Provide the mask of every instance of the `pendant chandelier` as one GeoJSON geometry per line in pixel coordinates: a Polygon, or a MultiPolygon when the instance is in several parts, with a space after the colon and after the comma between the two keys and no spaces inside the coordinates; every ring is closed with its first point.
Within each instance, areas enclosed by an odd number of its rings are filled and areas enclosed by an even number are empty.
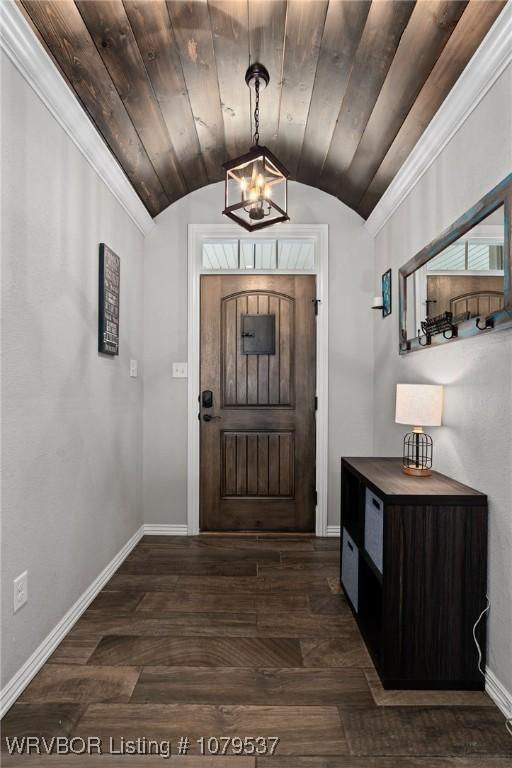
{"type": "Polygon", "coordinates": [[[255,95],[254,123],[255,129],[252,148],[244,155],[223,164],[225,172],[225,207],[222,213],[249,231],[255,231],[276,223],[290,220],[287,211],[287,181],[289,173],[269,149],[259,144],[259,104],[260,92],[269,84],[269,73],[263,65],[255,63],[246,71],[245,80],[248,87],[254,89],[255,95]]]}

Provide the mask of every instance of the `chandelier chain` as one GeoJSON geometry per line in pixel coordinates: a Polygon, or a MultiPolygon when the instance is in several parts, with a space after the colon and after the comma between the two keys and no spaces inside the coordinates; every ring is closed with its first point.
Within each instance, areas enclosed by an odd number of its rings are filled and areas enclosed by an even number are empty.
{"type": "Polygon", "coordinates": [[[260,85],[258,77],[255,81],[255,93],[256,97],[255,101],[254,118],[255,126],[254,139],[254,143],[256,146],[259,145],[259,95],[260,85]]]}

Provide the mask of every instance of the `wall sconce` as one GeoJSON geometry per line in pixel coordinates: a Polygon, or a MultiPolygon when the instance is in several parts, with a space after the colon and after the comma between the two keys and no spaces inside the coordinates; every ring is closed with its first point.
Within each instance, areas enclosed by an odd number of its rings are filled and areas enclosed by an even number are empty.
{"type": "Polygon", "coordinates": [[[373,298],[371,308],[375,310],[382,310],[383,308],[383,297],[381,296],[377,296],[373,298]]]}

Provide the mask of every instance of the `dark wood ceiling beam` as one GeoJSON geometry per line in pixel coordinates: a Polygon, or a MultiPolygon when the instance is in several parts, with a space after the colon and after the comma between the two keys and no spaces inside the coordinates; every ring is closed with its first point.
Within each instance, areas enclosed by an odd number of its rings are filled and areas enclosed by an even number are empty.
{"type": "Polygon", "coordinates": [[[464,11],[468,0],[424,0],[417,3],[401,39],[392,63],[351,164],[339,181],[339,196],[352,207],[356,208],[395,137],[464,11]]]}
{"type": "Polygon", "coordinates": [[[318,185],[327,191],[337,195],[339,178],[349,168],[392,62],[402,35],[414,8],[415,1],[402,0],[398,2],[373,2],[368,15],[364,31],[359,44],[336,126],[318,185]]]}
{"type": "Polygon", "coordinates": [[[125,0],[124,6],[147,72],[155,94],[188,190],[194,190],[207,184],[208,180],[184,78],[180,59],[165,0],[125,0]]]}
{"type": "Polygon", "coordinates": [[[329,148],[348,82],[353,63],[354,56],[360,41],[371,4],[371,0],[356,2],[345,2],[345,0],[330,0],[327,11],[303,142],[300,153],[297,175],[298,180],[316,187],[329,148]]]}
{"type": "Polygon", "coordinates": [[[462,16],[449,40],[385,156],[358,206],[359,213],[367,218],[412,150],[494,22],[505,5],[504,1],[489,0],[483,4],[480,0],[470,0],[462,16]]]}
{"type": "Polygon", "coordinates": [[[246,153],[251,145],[250,93],[245,83],[245,75],[249,61],[248,7],[246,0],[208,0],[219,86],[227,154],[230,159],[246,153]]]}
{"type": "Polygon", "coordinates": [[[187,189],[175,156],[173,147],[139,50],[121,0],[75,0],[78,9],[144,146],[166,193],[171,202],[186,194],[187,189]]]}
{"type": "Polygon", "coordinates": [[[250,63],[260,62],[266,67],[270,75],[270,84],[262,93],[260,105],[261,113],[261,143],[276,151],[279,122],[281,94],[283,59],[287,4],[285,0],[249,0],[249,33],[250,63]]]}
{"type": "Polygon", "coordinates": [[[288,0],[286,20],[285,40],[279,126],[278,133],[277,150],[279,158],[288,169],[292,177],[296,176],[309,110],[328,5],[327,0],[318,0],[312,3],[307,0],[288,0]]]}
{"type": "Polygon", "coordinates": [[[169,204],[169,199],[164,190],[144,147],[77,8],[72,0],[23,0],[23,5],[39,34],[81,102],[125,172],[150,213],[154,216],[169,204]]]}
{"type": "Polygon", "coordinates": [[[214,182],[223,178],[222,164],[228,159],[225,145],[224,130],[209,11],[206,0],[166,0],[169,14],[178,48],[183,71],[209,181],[214,182]]]}

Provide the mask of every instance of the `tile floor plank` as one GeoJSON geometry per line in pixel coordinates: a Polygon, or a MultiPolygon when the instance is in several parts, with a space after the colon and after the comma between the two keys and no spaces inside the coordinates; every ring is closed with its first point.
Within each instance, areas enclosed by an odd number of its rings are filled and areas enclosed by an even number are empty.
{"type": "Polygon", "coordinates": [[[311,592],[330,592],[328,576],[333,574],[326,569],[325,571],[319,570],[312,572],[307,572],[296,570],[277,569],[273,568],[271,572],[267,572],[262,578],[268,585],[269,589],[274,592],[285,593],[292,592],[298,592],[302,594],[307,594],[311,592]]]}
{"type": "Polygon", "coordinates": [[[212,560],[196,558],[178,560],[173,557],[163,557],[150,560],[143,558],[134,557],[125,561],[117,571],[121,574],[152,574],[157,577],[161,575],[184,575],[207,576],[257,576],[257,562],[252,560],[233,560],[229,558],[222,560],[212,560]]]}
{"type": "Polygon", "coordinates": [[[90,611],[127,612],[133,612],[144,596],[144,591],[109,590],[104,588],[86,610],[90,611]]]}
{"type": "MultiPolygon", "coordinates": [[[[243,594],[256,595],[269,593],[272,588],[272,583],[268,580],[257,577],[200,576],[194,576],[180,575],[178,578],[177,589],[183,592],[200,593],[243,594]]],[[[147,591],[161,591],[157,586],[152,588],[149,586],[147,591]]]]}
{"type": "Polygon", "coordinates": [[[284,757],[261,757],[257,759],[257,768],[509,768],[510,762],[509,758],[484,756],[456,757],[384,757],[366,756],[362,757],[347,755],[348,756],[284,757]]]}
{"type": "Polygon", "coordinates": [[[329,615],[346,614],[348,609],[348,605],[346,600],[342,594],[310,593],[308,597],[309,606],[312,613],[323,615],[329,615]]]}
{"type": "Polygon", "coordinates": [[[332,670],[291,668],[241,668],[147,667],[142,671],[130,701],[140,703],[177,703],[266,705],[297,705],[306,706],[339,705],[354,707],[368,707],[374,705],[363,671],[358,669],[332,670]]]}
{"type": "Polygon", "coordinates": [[[372,667],[372,662],[365,645],[357,630],[352,629],[344,632],[340,632],[337,638],[301,640],[301,647],[304,667],[372,667]]]}
{"type": "Polygon", "coordinates": [[[203,592],[192,593],[185,591],[176,591],[172,593],[158,592],[147,592],[137,607],[137,613],[152,612],[236,612],[279,612],[308,610],[308,604],[306,595],[288,595],[270,594],[263,597],[256,595],[225,594],[219,593],[214,594],[203,592]]]}
{"type": "Polygon", "coordinates": [[[130,614],[105,614],[93,611],[84,613],[75,626],[73,631],[76,636],[82,634],[90,636],[101,635],[148,635],[152,636],[185,635],[215,635],[242,636],[254,634],[256,629],[256,614],[247,612],[242,614],[214,612],[170,612],[160,613],[138,612],[130,614]]]}
{"type": "Polygon", "coordinates": [[[96,647],[101,637],[97,635],[89,636],[81,634],[77,636],[72,629],[68,635],[61,642],[49,658],[46,664],[71,664],[82,665],[86,664],[96,647]]]}
{"type": "Polygon", "coordinates": [[[293,639],[238,637],[126,637],[111,636],[102,638],[89,663],[97,665],[167,666],[258,667],[302,667],[302,660],[299,642],[293,639]]]}
{"type": "Polygon", "coordinates": [[[129,701],[140,674],[140,667],[114,667],[85,665],[81,666],[61,664],[50,664],[44,666],[25,690],[18,701],[28,703],[81,703],[124,702],[129,701]]]}
{"type": "Polygon", "coordinates": [[[331,547],[320,550],[315,549],[313,552],[305,552],[287,551],[282,553],[281,559],[284,564],[295,564],[299,565],[316,564],[323,566],[330,565],[335,565],[339,570],[340,558],[340,551],[339,547],[331,547]]]}
{"type": "Polygon", "coordinates": [[[378,706],[487,706],[494,707],[495,705],[485,691],[448,691],[436,690],[385,690],[374,668],[363,670],[369,685],[373,699],[378,706]]]}
{"type": "MultiPolygon", "coordinates": [[[[320,560],[302,561],[298,560],[288,561],[284,560],[278,564],[276,563],[262,563],[258,564],[258,575],[266,578],[271,577],[279,576],[283,574],[298,573],[303,575],[316,574],[324,578],[328,576],[337,576],[339,573],[339,565],[334,562],[330,562],[324,563],[320,560]]],[[[324,554],[322,553],[304,553],[307,554],[324,554]]]]}
{"type": "Polygon", "coordinates": [[[167,766],[171,768],[255,768],[255,758],[251,757],[226,756],[221,758],[217,757],[195,756],[190,755],[180,756],[171,753],[170,757],[166,758],[159,754],[126,755],[104,754],[65,755],[61,754],[2,755],[2,768],[163,768],[167,766]]]}
{"type": "Polygon", "coordinates": [[[441,755],[450,756],[483,755],[508,756],[512,760],[512,738],[505,728],[503,715],[495,708],[483,707],[376,707],[368,709],[343,710],[342,719],[351,754],[359,755],[400,756],[434,756],[441,755]]]}
{"type": "Polygon", "coordinates": [[[2,720],[2,732],[1,743],[3,752],[7,750],[7,740],[16,737],[20,738],[31,736],[44,737],[48,739],[54,736],[70,736],[76,724],[85,711],[85,706],[79,704],[45,703],[26,703],[16,702],[2,720]]]}
{"type": "Polygon", "coordinates": [[[348,750],[344,734],[336,708],[327,706],[302,707],[298,706],[220,706],[173,704],[134,704],[91,704],[74,730],[74,735],[85,738],[89,735],[98,736],[106,743],[110,737],[115,739],[144,737],[148,739],[170,738],[171,742],[186,734],[191,740],[190,754],[198,754],[199,746],[195,741],[201,737],[264,737],[279,736],[279,743],[275,753],[282,755],[299,754],[303,755],[316,754],[320,743],[325,754],[346,754],[348,750]]]}
{"type": "Polygon", "coordinates": [[[302,638],[312,637],[316,638],[319,636],[325,638],[330,637],[337,638],[344,629],[352,628],[354,620],[347,606],[343,615],[316,615],[306,612],[290,612],[277,614],[261,613],[257,617],[258,635],[263,636],[295,637],[302,638]]]}
{"type": "MultiPolygon", "coordinates": [[[[165,541],[157,543],[145,543],[143,539],[132,554],[134,558],[148,558],[157,559],[165,557],[172,557],[179,560],[189,560],[200,559],[204,561],[224,561],[230,557],[239,560],[247,559],[261,561],[279,562],[281,558],[281,552],[283,548],[278,542],[268,543],[256,540],[237,540],[229,539],[215,540],[210,538],[198,537],[198,542],[193,542],[187,537],[182,537],[182,540],[188,542],[187,546],[178,546],[175,542],[171,544],[165,541]]],[[[306,549],[299,549],[295,546],[289,550],[295,553],[299,551],[313,552],[313,548],[310,543],[306,549]]]]}
{"type": "Polygon", "coordinates": [[[116,572],[112,577],[105,587],[105,589],[110,591],[119,590],[123,591],[132,589],[131,590],[139,592],[154,591],[174,591],[178,582],[179,575],[159,575],[156,577],[152,574],[124,574],[116,572]]]}

